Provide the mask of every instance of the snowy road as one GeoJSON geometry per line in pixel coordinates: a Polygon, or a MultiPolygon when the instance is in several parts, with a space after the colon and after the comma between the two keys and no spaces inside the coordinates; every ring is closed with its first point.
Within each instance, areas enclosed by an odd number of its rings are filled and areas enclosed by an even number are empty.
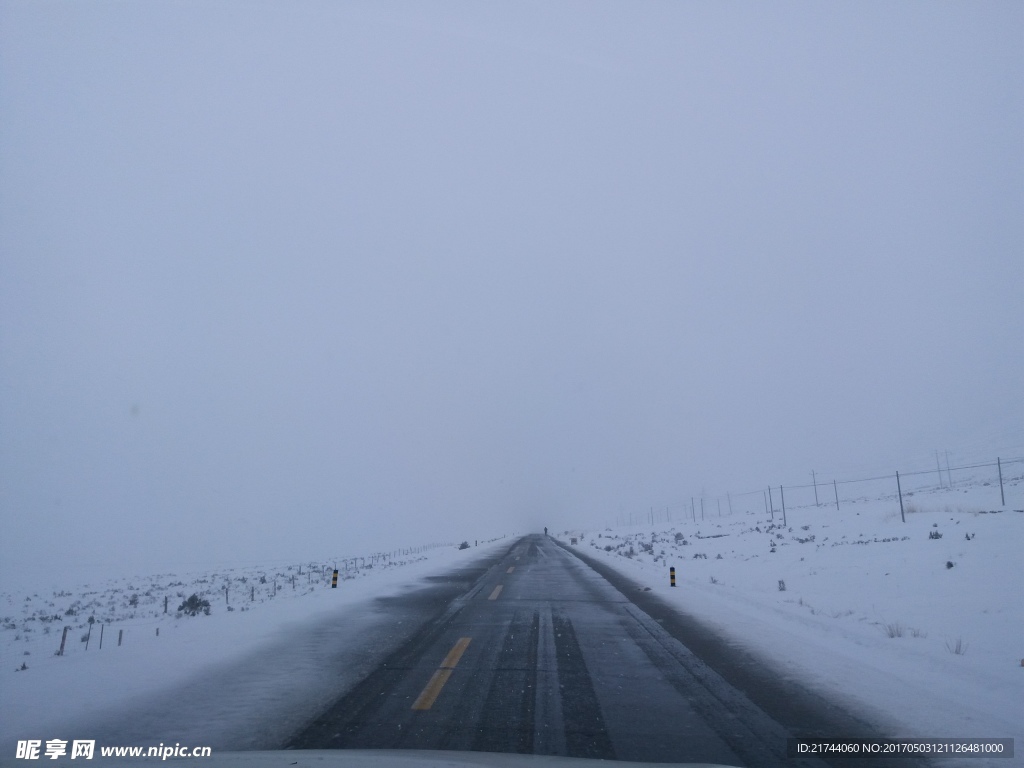
{"type": "Polygon", "coordinates": [[[493,565],[443,617],[425,627],[356,687],[289,742],[291,748],[382,748],[502,751],[644,761],[706,762],[740,766],[797,765],[785,757],[787,735],[878,736],[848,715],[719,642],[606,568],[603,575],[549,538],[536,535],[522,539],[493,565]],[[700,648],[708,664],[687,648],[700,648]]]}

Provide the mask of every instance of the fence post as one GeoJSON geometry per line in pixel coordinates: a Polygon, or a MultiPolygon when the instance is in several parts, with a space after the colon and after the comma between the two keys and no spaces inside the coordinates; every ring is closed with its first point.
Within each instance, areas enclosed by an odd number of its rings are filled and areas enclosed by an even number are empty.
{"type": "Polygon", "coordinates": [[[101,631],[99,643],[99,648],[101,651],[103,641],[105,624],[101,623],[101,631]]]}
{"type": "Polygon", "coordinates": [[[88,649],[91,636],[91,633],[92,623],[89,623],[88,626],[86,641],[86,645],[85,650],[87,651],[88,649]]]}
{"type": "Polygon", "coordinates": [[[122,644],[123,634],[123,629],[119,629],[118,644],[119,648],[122,644]]]}
{"type": "Polygon", "coordinates": [[[772,523],[774,520],[774,503],[771,491],[771,487],[769,485],[768,490],[768,497],[771,509],[771,517],[772,523]]]}
{"type": "Polygon", "coordinates": [[[731,493],[727,493],[728,504],[729,508],[729,511],[730,517],[733,513],[733,511],[731,503],[731,493]]]}
{"type": "Polygon", "coordinates": [[[59,656],[63,656],[64,652],[66,639],[69,627],[65,626],[63,629],[62,638],[59,650],[57,654],[59,656]]]}
{"type": "Polygon", "coordinates": [[[1001,504],[1005,507],[1005,497],[1003,487],[1003,481],[1001,471],[1001,459],[997,456],[997,464],[999,476],[1000,489],[1001,497],[1001,504]]]}
{"type": "Polygon", "coordinates": [[[839,503],[837,487],[835,479],[834,480],[834,488],[836,503],[837,511],[839,511],[840,507],[839,503]]]}
{"type": "Polygon", "coordinates": [[[901,514],[901,521],[905,523],[904,509],[901,489],[899,475],[897,470],[896,475],[901,514]]]}
{"type": "Polygon", "coordinates": [[[780,493],[783,515],[783,523],[784,527],[787,527],[786,516],[783,487],[780,484],[780,493]]]}

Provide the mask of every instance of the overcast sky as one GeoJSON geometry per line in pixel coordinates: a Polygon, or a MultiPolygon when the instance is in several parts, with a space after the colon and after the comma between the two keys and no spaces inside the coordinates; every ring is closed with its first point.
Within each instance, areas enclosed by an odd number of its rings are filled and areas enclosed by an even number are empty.
{"type": "Polygon", "coordinates": [[[532,530],[768,485],[933,466],[934,449],[987,458],[1024,454],[1024,4],[1005,3],[365,2],[53,2],[0,0],[0,580],[41,568],[233,563],[305,557],[532,530]]]}

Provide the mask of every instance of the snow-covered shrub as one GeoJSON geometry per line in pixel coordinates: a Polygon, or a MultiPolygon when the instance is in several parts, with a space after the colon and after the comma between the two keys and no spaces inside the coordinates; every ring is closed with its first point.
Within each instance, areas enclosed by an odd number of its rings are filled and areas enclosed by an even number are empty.
{"type": "Polygon", "coordinates": [[[955,643],[951,644],[948,640],[945,643],[947,650],[956,655],[965,655],[968,645],[962,638],[957,638],[955,643]]]}
{"type": "Polygon", "coordinates": [[[199,598],[198,594],[194,593],[176,609],[182,613],[187,615],[194,616],[201,612],[209,616],[211,608],[208,600],[199,598]]]}

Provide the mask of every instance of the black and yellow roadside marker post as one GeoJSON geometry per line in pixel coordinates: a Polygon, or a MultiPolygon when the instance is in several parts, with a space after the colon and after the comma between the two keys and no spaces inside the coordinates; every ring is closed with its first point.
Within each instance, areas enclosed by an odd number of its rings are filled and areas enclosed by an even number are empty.
{"type": "Polygon", "coordinates": [[[670,566],[670,587],[676,587],[676,581],[675,568],[670,566]]]}
{"type": "Polygon", "coordinates": [[[334,569],[332,579],[332,588],[337,588],[338,578],[339,573],[338,569],[334,569]]]}

